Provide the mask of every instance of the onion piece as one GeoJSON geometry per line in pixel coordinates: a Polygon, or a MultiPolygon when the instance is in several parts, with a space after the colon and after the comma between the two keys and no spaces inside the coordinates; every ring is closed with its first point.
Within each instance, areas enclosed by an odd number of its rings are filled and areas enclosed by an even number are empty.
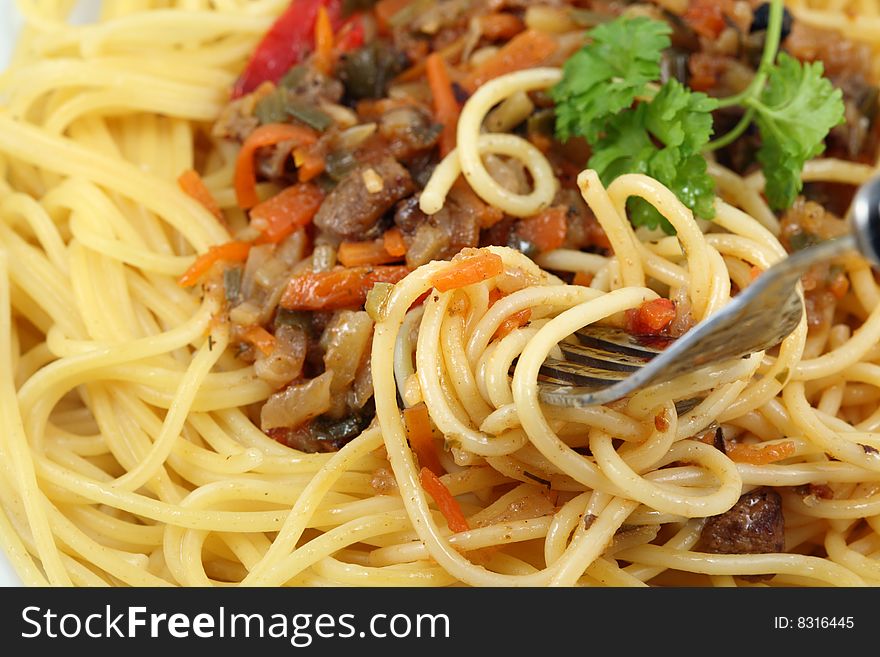
{"type": "Polygon", "coordinates": [[[297,428],[313,418],[327,412],[331,406],[331,398],[330,389],[333,378],[333,371],[327,371],[305,383],[289,386],[283,390],[270,396],[261,410],[261,428],[264,432],[276,428],[297,428]]]}

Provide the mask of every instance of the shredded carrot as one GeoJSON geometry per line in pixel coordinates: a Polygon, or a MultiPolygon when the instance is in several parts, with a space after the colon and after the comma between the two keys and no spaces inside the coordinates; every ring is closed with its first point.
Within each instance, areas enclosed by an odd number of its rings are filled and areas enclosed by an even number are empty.
{"type": "Polygon", "coordinates": [[[217,202],[199,174],[195,170],[189,169],[181,174],[178,178],[178,183],[181,189],[188,195],[200,203],[219,220],[223,221],[223,214],[217,202]]]}
{"type": "Polygon", "coordinates": [[[430,281],[438,291],[443,292],[462,287],[489,279],[503,273],[503,263],[499,255],[486,251],[480,251],[474,254],[466,256],[458,260],[453,260],[450,265],[435,274],[430,281]]]}
{"type": "Polygon", "coordinates": [[[300,182],[308,182],[320,175],[325,169],[326,165],[326,161],[323,155],[318,148],[308,148],[296,149],[294,154],[297,165],[298,178],[300,182]]]}
{"type": "Polygon", "coordinates": [[[454,93],[445,62],[442,56],[437,53],[433,53],[426,58],[426,70],[428,83],[433,99],[436,118],[437,122],[443,126],[443,131],[440,138],[440,156],[444,156],[454,149],[456,144],[456,131],[460,109],[454,93]]]}
{"type": "Polygon", "coordinates": [[[334,39],[333,30],[328,11],[324,5],[319,7],[315,24],[314,38],[315,42],[314,65],[316,69],[325,75],[331,75],[334,65],[334,39]]]}
{"type": "Polygon", "coordinates": [[[499,340],[505,337],[514,330],[526,325],[530,320],[532,312],[530,308],[526,308],[511,315],[500,324],[493,337],[493,339],[499,340]]]}
{"type": "Polygon", "coordinates": [[[449,529],[455,533],[470,530],[469,525],[457,501],[435,473],[427,467],[422,467],[419,476],[422,487],[434,500],[438,508],[445,518],[449,529]]]}
{"type": "Polygon", "coordinates": [[[232,241],[219,245],[210,247],[207,252],[199,256],[177,281],[179,286],[186,287],[194,285],[208,272],[215,262],[221,261],[240,262],[246,260],[251,247],[251,243],[236,241],[232,241]]]}
{"type": "MultiPolygon", "coordinates": [[[[393,83],[396,84],[418,80],[423,77],[426,69],[427,57],[418,61],[407,69],[394,78],[393,83]]],[[[466,44],[466,37],[460,37],[445,48],[435,51],[447,62],[462,52],[466,44]]]]}
{"type": "Polygon", "coordinates": [[[257,239],[257,243],[279,243],[297,229],[310,223],[323,201],[323,193],[316,185],[309,183],[299,183],[286,188],[279,193],[253,207],[250,212],[251,226],[261,231],[262,235],[257,239]]]}
{"type": "Polygon", "coordinates": [[[383,234],[383,241],[385,249],[389,254],[398,257],[406,255],[407,247],[400,229],[395,227],[388,230],[383,234]]]}
{"type": "Polygon", "coordinates": [[[483,15],[480,19],[480,25],[483,37],[491,41],[510,39],[524,30],[525,26],[522,20],[514,14],[503,12],[483,15]]]}
{"type": "Polygon", "coordinates": [[[306,272],[293,277],[289,282],[279,304],[288,310],[330,310],[363,306],[368,292],[377,282],[396,283],[406,276],[410,270],[404,266],[366,266],[348,268],[340,267],[324,272],[306,272]]]}
{"type": "Polygon", "coordinates": [[[434,441],[432,429],[427,407],[423,402],[404,410],[403,416],[407,437],[411,447],[418,458],[420,466],[427,467],[438,477],[446,473],[441,465],[434,441]]]}
{"type": "Polygon", "coordinates": [[[763,269],[757,265],[753,265],[749,270],[750,278],[753,281],[759,277],[763,273],[763,269]]]}
{"type": "Polygon", "coordinates": [[[545,33],[530,29],[520,33],[504,45],[492,56],[483,62],[468,74],[463,81],[463,86],[467,91],[472,93],[480,86],[488,81],[505,74],[537,66],[541,64],[556,51],[557,44],[553,37],[545,33]]]}
{"type": "Polygon", "coordinates": [[[758,445],[736,444],[726,446],[726,453],[729,458],[735,462],[746,463],[754,465],[762,465],[772,463],[793,456],[795,452],[795,442],[790,440],[781,443],[758,445]]]}
{"type": "Polygon", "coordinates": [[[535,245],[540,252],[550,251],[561,247],[565,240],[567,229],[567,208],[560,206],[556,206],[547,209],[534,216],[522,219],[518,225],[517,232],[520,237],[535,245]]]}
{"type": "Polygon", "coordinates": [[[579,271],[575,273],[571,284],[578,285],[589,287],[593,280],[593,275],[586,272],[579,271]]]}
{"type": "Polygon", "coordinates": [[[369,265],[381,265],[400,260],[400,256],[391,255],[385,247],[384,239],[360,242],[354,241],[343,241],[339,246],[337,252],[337,259],[343,266],[350,267],[369,265]]]}
{"type": "Polygon", "coordinates": [[[257,128],[245,139],[237,156],[234,178],[234,184],[238,205],[243,209],[249,209],[258,204],[259,198],[256,191],[256,173],[254,159],[257,149],[268,146],[272,146],[285,141],[292,141],[294,146],[301,146],[310,145],[317,141],[317,136],[314,131],[303,126],[288,124],[266,124],[257,128]]]}
{"type": "Polygon", "coordinates": [[[380,32],[388,35],[391,31],[390,19],[401,10],[409,4],[412,0],[379,0],[374,7],[374,12],[380,32]]]}
{"type": "Polygon", "coordinates": [[[260,325],[253,325],[247,329],[243,335],[244,340],[252,344],[266,356],[271,354],[275,347],[275,337],[260,325]]]}

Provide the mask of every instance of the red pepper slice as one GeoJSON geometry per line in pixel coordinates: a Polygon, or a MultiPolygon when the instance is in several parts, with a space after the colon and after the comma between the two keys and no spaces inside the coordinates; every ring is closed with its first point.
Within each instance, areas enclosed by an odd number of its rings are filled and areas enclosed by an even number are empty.
{"type": "Polygon", "coordinates": [[[336,33],[336,47],[339,52],[348,52],[361,47],[365,41],[365,32],[362,15],[358,13],[353,15],[343,23],[336,33]]]}
{"type": "Polygon", "coordinates": [[[254,91],[264,81],[276,82],[291,68],[307,56],[314,48],[314,30],[319,8],[325,6],[335,31],[342,22],[342,0],[293,0],[289,6],[280,16],[262,39],[244,71],[235,83],[232,92],[233,99],[254,91]]]}

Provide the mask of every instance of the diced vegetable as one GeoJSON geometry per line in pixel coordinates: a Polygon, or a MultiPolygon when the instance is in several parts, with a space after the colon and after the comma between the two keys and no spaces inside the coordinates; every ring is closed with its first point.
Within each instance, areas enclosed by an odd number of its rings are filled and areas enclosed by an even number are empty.
{"type": "Polygon", "coordinates": [[[395,228],[388,229],[383,235],[383,244],[386,251],[391,255],[397,257],[401,257],[406,254],[407,248],[402,233],[399,228],[395,228]]]}
{"type": "Polygon", "coordinates": [[[675,318],[676,311],[675,304],[671,299],[659,298],[645,302],[637,309],[627,310],[626,315],[627,330],[631,333],[637,335],[656,335],[663,331],[675,318]]]}
{"type": "Polygon", "coordinates": [[[388,42],[375,40],[347,54],[340,62],[338,68],[338,77],[344,84],[348,97],[355,100],[382,98],[386,96],[388,86],[392,80],[406,65],[407,59],[388,42]]]}
{"type": "Polygon", "coordinates": [[[270,396],[261,409],[261,428],[264,432],[271,429],[280,428],[295,428],[316,417],[326,412],[331,406],[330,386],[333,378],[333,372],[325,372],[319,376],[301,384],[291,385],[281,391],[270,396]]]}
{"type": "Polygon", "coordinates": [[[365,39],[365,32],[363,18],[360,14],[355,14],[350,17],[342,25],[337,32],[335,42],[336,50],[342,53],[354,50],[362,46],[365,39]]]}
{"type": "Polygon", "coordinates": [[[216,200],[211,193],[200,176],[195,170],[190,169],[183,172],[178,178],[178,183],[181,189],[188,195],[193,198],[201,204],[219,220],[223,220],[223,214],[216,200]]]}
{"type": "Polygon", "coordinates": [[[482,34],[485,38],[492,41],[510,39],[524,30],[525,26],[522,20],[514,14],[508,13],[492,13],[480,16],[480,23],[482,34]]]}
{"type": "Polygon", "coordinates": [[[429,467],[422,467],[419,475],[422,488],[432,497],[438,508],[445,518],[449,529],[455,533],[470,530],[469,525],[457,501],[435,473],[429,467]]]}
{"type": "Polygon", "coordinates": [[[199,256],[186,272],[178,280],[178,285],[188,287],[197,284],[216,262],[222,261],[235,262],[242,262],[246,260],[251,247],[251,243],[232,241],[227,243],[210,247],[207,252],[199,256]]]}
{"type": "Polygon", "coordinates": [[[314,35],[315,43],[315,52],[313,62],[316,69],[325,75],[331,75],[334,65],[334,39],[333,30],[326,7],[319,7],[315,25],[315,31],[314,35]]]}
{"type": "Polygon", "coordinates": [[[274,340],[274,347],[269,354],[257,358],[254,364],[254,370],[257,376],[277,389],[284,387],[295,379],[301,376],[307,350],[307,339],[306,330],[298,326],[279,324],[276,317],[274,340]]]}
{"type": "Polygon", "coordinates": [[[463,85],[466,90],[473,92],[481,85],[488,81],[505,74],[540,65],[556,51],[557,45],[556,41],[552,36],[533,30],[528,30],[520,33],[500,48],[498,52],[483,62],[468,74],[465,79],[463,85]]]}
{"type": "Polygon", "coordinates": [[[536,215],[524,219],[519,222],[517,232],[520,237],[535,245],[540,252],[550,251],[561,247],[565,240],[567,228],[566,215],[567,211],[565,207],[551,207],[536,215]]]}
{"type": "Polygon", "coordinates": [[[697,33],[709,39],[717,39],[726,26],[725,18],[722,5],[718,0],[691,0],[683,18],[697,33]]]}
{"type": "Polygon", "coordinates": [[[385,249],[384,239],[359,242],[351,241],[345,241],[340,244],[337,253],[338,262],[347,267],[353,267],[365,265],[381,265],[400,260],[401,256],[392,255],[385,249]]]}
{"type": "Polygon", "coordinates": [[[332,23],[341,23],[341,0],[293,0],[289,6],[279,17],[260,42],[245,69],[233,87],[233,97],[236,98],[252,91],[264,81],[276,82],[293,66],[302,60],[314,47],[313,37],[319,9],[324,8],[332,23]]]}
{"type": "Polygon", "coordinates": [[[341,267],[325,272],[307,272],[294,277],[290,281],[281,299],[280,305],[290,310],[328,310],[357,307],[362,307],[365,302],[367,294],[374,284],[379,282],[396,283],[406,276],[410,270],[404,266],[367,266],[349,268],[341,267]]]}
{"type": "Polygon", "coordinates": [[[244,332],[243,336],[246,341],[251,343],[265,355],[271,354],[275,346],[275,337],[267,331],[262,326],[256,325],[250,327],[244,332]]]}
{"type": "Polygon", "coordinates": [[[324,351],[324,362],[326,370],[333,370],[334,376],[331,384],[332,408],[343,411],[346,399],[345,394],[353,382],[363,360],[364,354],[368,351],[373,330],[373,321],[365,311],[342,310],[335,313],[333,319],[321,335],[320,344],[324,351]]]}
{"type": "Polygon", "coordinates": [[[323,194],[318,187],[310,183],[298,183],[285,189],[276,195],[257,205],[250,211],[251,226],[261,231],[262,235],[256,242],[260,243],[279,243],[297,229],[309,224],[323,201],[323,194]]]}
{"type": "Polygon", "coordinates": [[[436,118],[437,122],[443,126],[443,131],[440,138],[440,155],[444,156],[455,148],[457,123],[460,111],[459,104],[455,97],[445,62],[441,55],[435,52],[428,56],[426,62],[426,68],[427,78],[433,100],[436,118]]]}
{"type": "Polygon", "coordinates": [[[374,7],[374,11],[378,24],[379,29],[386,34],[390,32],[390,19],[401,10],[409,4],[412,0],[379,0],[374,7]]]}
{"type": "Polygon", "coordinates": [[[483,281],[503,273],[503,262],[499,255],[486,251],[480,251],[453,261],[446,267],[435,274],[431,280],[432,285],[440,292],[444,292],[483,281]]]}
{"type": "Polygon", "coordinates": [[[256,175],[254,157],[258,148],[275,145],[284,141],[291,141],[294,146],[305,146],[313,144],[317,139],[316,133],[309,128],[288,124],[267,124],[259,127],[250,134],[242,145],[237,157],[235,171],[234,184],[238,205],[243,209],[250,209],[259,203],[259,198],[256,191],[256,175]]]}
{"type": "Polygon", "coordinates": [[[298,177],[300,181],[304,183],[313,180],[325,170],[326,166],[326,160],[317,145],[313,145],[315,146],[294,150],[294,160],[298,170],[298,177]]]}

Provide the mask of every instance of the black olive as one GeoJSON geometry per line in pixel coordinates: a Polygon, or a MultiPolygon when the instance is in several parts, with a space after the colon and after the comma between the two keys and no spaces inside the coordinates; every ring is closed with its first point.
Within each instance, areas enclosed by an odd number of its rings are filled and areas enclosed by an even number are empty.
{"type": "MultiPolygon", "coordinates": [[[[750,32],[765,31],[768,27],[770,8],[770,2],[763,2],[755,11],[753,17],[753,21],[750,27],[750,32]]],[[[781,40],[784,40],[791,32],[793,21],[793,17],[787,8],[783,8],[783,14],[781,34],[781,40]]]]}

